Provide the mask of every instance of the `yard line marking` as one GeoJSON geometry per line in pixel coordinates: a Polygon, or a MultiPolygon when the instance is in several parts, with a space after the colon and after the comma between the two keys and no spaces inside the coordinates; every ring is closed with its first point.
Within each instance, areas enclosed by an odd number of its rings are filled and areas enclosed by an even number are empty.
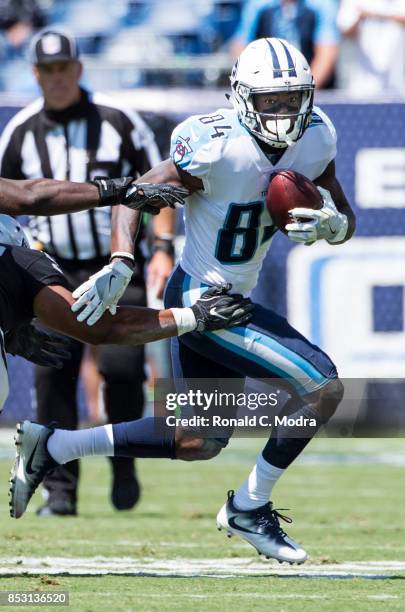
{"type": "MultiPolygon", "coordinates": [[[[236,593],[232,593],[222,592],[219,597],[232,599],[245,597],[250,599],[271,600],[297,599],[310,600],[319,600],[330,599],[330,596],[298,593],[288,593],[282,594],[270,593],[242,592],[238,590],[236,593]]],[[[215,593],[193,594],[187,592],[185,593],[176,593],[176,599],[182,598],[187,599],[193,598],[196,599],[217,599],[219,594],[215,593]]],[[[140,592],[137,588],[136,595],[137,602],[141,599],[164,599],[167,601],[168,596],[167,593],[160,593],[140,592]]],[[[383,600],[388,599],[401,599],[396,595],[386,595],[382,594],[373,596],[366,596],[367,598],[383,600]]],[[[350,595],[351,599],[364,601],[364,595],[352,594],[350,595]]],[[[116,592],[103,591],[103,596],[116,596],[116,592]]]]}
{"type": "Polygon", "coordinates": [[[92,557],[31,557],[17,556],[6,558],[0,558],[0,572],[1,576],[24,574],[28,575],[43,574],[95,575],[118,574],[145,576],[185,577],[202,576],[223,578],[248,575],[290,577],[345,579],[356,577],[371,579],[387,579],[397,577],[405,579],[405,561],[347,561],[342,563],[322,564],[314,564],[308,563],[304,566],[294,567],[287,565],[280,566],[274,562],[266,562],[250,558],[200,559],[166,559],[98,556],[92,557]]]}
{"type": "MultiPolygon", "coordinates": [[[[139,555],[138,548],[145,548],[145,554],[151,549],[167,548],[191,549],[201,549],[218,551],[218,542],[187,542],[165,541],[135,540],[119,539],[121,540],[114,540],[114,546],[119,547],[128,547],[139,555]]],[[[397,544],[384,544],[378,545],[368,544],[361,544],[361,550],[384,551],[391,551],[391,554],[398,554],[405,551],[405,546],[397,544]]],[[[313,560],[326,551],[359,551],[359,545],[333,544],[322,544],[319,548],[320,552],[310,556],[313,560]]],[[[93,539],[81,539],[80,544],[82,547],[88,545],[97,548],[105,549],[108,543],[105,539],[91,538],[93,539]]],[[[235,538],[231,545],[233,550],[246,551],[251,551],[251,546],[242,540],[235,538]]],[[[71,544],[71,539],[62,538],[58,538],[58,544],[71,544]]]]}
{"type": "Polygon", "coordinates": [[[366,595],[367,600],[368,599],[379,600],[386,600],[397,599],[400,597],[396,595],[384,594],[376,594],[374,595],[366,595]]]}

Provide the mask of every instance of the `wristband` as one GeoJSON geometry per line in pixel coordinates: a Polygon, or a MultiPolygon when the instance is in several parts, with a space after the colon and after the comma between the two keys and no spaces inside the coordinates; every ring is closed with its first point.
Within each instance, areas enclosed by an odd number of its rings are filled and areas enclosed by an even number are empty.
{"type": "Polygon", "coordinates": [[[158,244],[154,244],[152,247],[152,255],[153,255],[157,252],[163,252],[167,254],[172,257],[174,257],[175,251],[174,247],[172,243],[168,241],[158,244]]]}
{"type": "Polygon", "coordinates": [[[154,238],[155,242],[157,240],[171,242],[174,240],[174,234],[170,233],[162,233],[158,235],[155,234],[154,238]]]}
{"type": "Polygon", "coordinates": [[[177,336],[194,331],[196,329],[197,323],[194,313],[191,308],[188,307],[184,308],[170,308],[176,323],[177,329],[177,336]]]}
{"type": "Polygon", "coordinates": [[[128,259],[135,263],[135,258],[133,254],[129,252],[115,251],[117,252],[113,252],[110,257],[110,262],[116,257],[122,258],[124,259],[128,259]]]}

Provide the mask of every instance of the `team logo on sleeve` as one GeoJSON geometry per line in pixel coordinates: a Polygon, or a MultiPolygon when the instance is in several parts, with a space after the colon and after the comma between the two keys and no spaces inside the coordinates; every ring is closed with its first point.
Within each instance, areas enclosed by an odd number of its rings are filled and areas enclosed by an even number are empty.
{"type": "Polygon", "coordinates": [[[184,138],[180,135],[175,142],[174,159],[174,163],[181,163],[186,155],[190,154],[193,150],[190,144],[190,137],[184,138]]]}

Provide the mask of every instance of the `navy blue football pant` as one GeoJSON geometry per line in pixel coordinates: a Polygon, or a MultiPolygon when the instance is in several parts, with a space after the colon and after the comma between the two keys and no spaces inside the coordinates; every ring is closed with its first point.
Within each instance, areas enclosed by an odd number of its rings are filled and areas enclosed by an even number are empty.
{"type": "MultiPolygon", "coordinates": [[[[289,324],[286,319],[269,309],[256,305],[252,321],[247,325],[219,331],[202,333],[192,332],[171,340],[173,373],[175,378],[200,378],[220,379],[245,377],[278,379],[282,385],[287,387],[292,396],[302,398],[323,388],[332,380],[338,378],[335,366],[327,355],[318,347],[310,342],[289,324]]],[[[191,306],[209,286],[192,278],[178,266],[169,281],[165,295],[165,304],[166,308],[191,306]]]]}

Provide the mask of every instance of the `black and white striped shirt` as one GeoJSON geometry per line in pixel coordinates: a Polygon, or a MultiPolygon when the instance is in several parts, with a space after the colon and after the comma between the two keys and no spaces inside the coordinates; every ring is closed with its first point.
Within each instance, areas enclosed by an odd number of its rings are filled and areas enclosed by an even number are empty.
{"type": "MultiPolygon", "coordinates": [[[[45,109],[43,99],[38,99],[16,114],[6,126],[0,138],[0,177],[16,179],[50,178],[80,182],[88,181],[99,175],[112,177],[127,176],[139,176],[160,161],[160,155],[152,132],[137,113],[123,108],[113,99],[99,93],[89,93],[83,90],[80,102],[63,111],[50,111],[45,109]]],[[[30,227],[33,237],[42,243],[48,252],[60,258],[74,260],[86,260],[109,255],[110,249],[111,210],[108,206],[92,210],[50,217],[40,216],[30,218],[30,227]]]]}

